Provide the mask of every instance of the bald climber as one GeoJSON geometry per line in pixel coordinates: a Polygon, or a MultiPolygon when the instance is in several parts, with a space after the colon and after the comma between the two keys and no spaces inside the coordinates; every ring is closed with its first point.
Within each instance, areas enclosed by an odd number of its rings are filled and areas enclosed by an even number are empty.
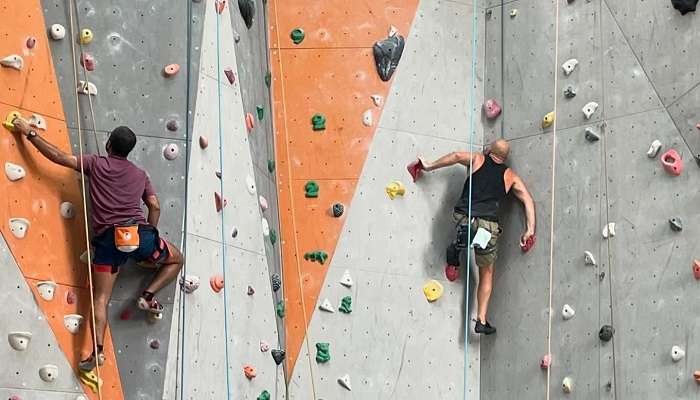
{"type": "Polygon", "coordinates": [[[446,253],[447,263],[445,270],[447,278],[452,282],[459,277],[459,257],[461,250],[466,249],[471,238],[481,229],[491,234],[485,248],[474,246],[475,262],[479,268],[479,281],[477,290],[478,312],[475,328],[476,333],[489,335],[496,332],[496,328],[490,325],[486,317],[490,298],[492,292],[494,267],[497,256],[498,239],[502,231],[499,222],[498,214],[501,203],[510,191],[524,205],[526,220],[526,229],[520,239],[521,248],[526,252],[534,243],[536,218],[534,202],[523,181],[516,173],[505,164],[509,153],[509,145],[507,141],[500,139],[492,143],[483,154],[470,152],[452,152],[431,163],[419,158],[418,167],[426,171],[430,171],[458,164],[472,169],[465,181],[461,195],[454,209],[453,216],[457,233],[456,238],[449,246],[446,253]],[[471,221],[469,221],[469,208],[470,180],[471,182],[471,221]]]}

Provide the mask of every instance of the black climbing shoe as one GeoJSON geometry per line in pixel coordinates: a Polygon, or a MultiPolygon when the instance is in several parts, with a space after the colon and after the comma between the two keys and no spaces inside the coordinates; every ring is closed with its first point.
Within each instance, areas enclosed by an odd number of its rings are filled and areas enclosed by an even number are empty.
{"type": "Polygon", "coordinates": [[[487,320],[485,324],[482,324],[477,318],[475,326],[475,332],[479,334],[491,335],[492,334],[496,333],[496,328],[492,327],[487,320]]]}

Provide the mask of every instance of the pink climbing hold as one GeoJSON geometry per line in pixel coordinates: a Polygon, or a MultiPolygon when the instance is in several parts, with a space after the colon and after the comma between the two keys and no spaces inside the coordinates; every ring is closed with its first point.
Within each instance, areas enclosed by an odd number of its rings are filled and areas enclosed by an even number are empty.
{"type": "Polygon", "coordinates": [[[215,3],[215,7],[218,14],[222,14],[223,11],[226,5],[226,0],[216,0],[215,3]]]}
{"type": "Polygon", "coordinates": [[[683,167],[683,162],[678,153],[675,149],[670,149],[665,153],[661,156],[661,162],[667,172],[672,175],[677,176],[681,174],[683,167]]]}
{"type": "Polygon", "coordinates": [[[181,67],[177,64],[168,64],[170,65],[166,65],[163,72],[166,77],[170,77],[174,76],[179,72],[180,68],[181,67]]]}
{"type": "Polygon", "coordinates": [[[67,291],[66,294],[66,303],[69,304],[74,304],[77,302],[77,298],[76,294],[72,291],[67,291]]]}
{"type": "Polygon", "coordinates": [[[94,71],[95,67],[95,62],[94,57],[87,53],[82,53],[81,55],[80,62],[83,67],[88,71],[94,71]]]}
{"type": "Polygon", "coordinates": [[[233,70],[229,67],[227,68],[225,68],[224,72],[229,82],[229,83],[233,85],[235,82],[235,76],[233,70]]]}
{"type": "Polygon", "coordinates": [[[261,195],[260,197],[259,195],[259,201],[260,207],[263,212],[266,211],[269,207],[268,200],[267,202],[266,198],[261,195]]]}
{"type": "Polygon", "coordinates": [[[493,119],[497,118],[500,114],[502,110],[501,106],[499,105],[497,101],[493,99],[490,99],[485,102],[484,106],[484,110],[488,119],[493,119]]]}
{"type": "Polygon", "coordinates": [[[418,181],[422,176],[424,168],[423,162],[419,159],[415,161],[414,161],[409,164],[408,163],[407,169],[409,173],[412,177],[414,183],[418,181]]]}
{"type": "Polygon", "coordinates": [[[160,346],[160,341],[157,339],[155,339],[150,342],[150,347],[153,349],[158,349],[160,346]]]}
{"type": "Polygon", "coordinates": [[[219,293],[224,287],[224,281],[222,276],[220,275],[215,275],[210,278],[210,285],[212,289],[215,293],[219,293]]]}
{"type": "Polygon", "coordinates": [[[521,241],[521,249],[523,253],[526,253],[534,247],[536,240],[536,236],[532,234],[523,244],[521,241]]]}
{"type": "Polygon", "coordinates": [[[201,149],[204,149],[208,147],[208,139],[204,136],[200,136],[199,139],[199,145],[201,149]]]}
{"type": "Polygon", "coordinates": [[[216,212],[221,212],[223,208],[227,205],[227,201],[226,199],[222,199],[221,195],[217,192],[214,193],[215,197],[216,212]]]}
{"type": "Polygon", "coordinates": [[[11,395],[13,396],[10,396],[8,400],[22,400],[20,396],[16,395],[11,395]]]}
{"type": "Polygon", "coordinates": [[[544,370],[548,369],[550,367],[552,360],[552,358],[550,354],[546,354],[548,355],[544,355],[540,363],[540,368],[544,370]]]}
{"type": "Polygon", "coordinates": [[[36,46],[37,40],[35,37],[28,37],[26,41],[26,46],[28,49],[32,49],[36,46]]]}
{"type": "Polygon", "coordinates": [[[693,267],[693,271],[695,279],[700,280],[700,260],[694,260],[693,267]]]}
{"type": "Polygon", "coordinates": [[[446,277],[450,282],[454,282],[458,279],[460,274],[458,266],[448,264],[445,268],[445,273],[446,277]]]}
{"type": "Polygon", "coordinates": [[[249,111],[246,115],[246,126],[249,133],[254,129],[254,120],[253,116],[249,111]]]}

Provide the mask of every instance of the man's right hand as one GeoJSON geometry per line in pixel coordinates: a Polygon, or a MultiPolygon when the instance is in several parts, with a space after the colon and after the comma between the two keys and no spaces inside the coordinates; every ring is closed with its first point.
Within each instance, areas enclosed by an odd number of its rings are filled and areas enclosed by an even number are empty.
{"type": "Polygon", "coordinates": [[[14,131],[23,135],[27,136],[31,128],[27,121],[19,117],[17,117],[11,122],[14,126],[14,131]]]}

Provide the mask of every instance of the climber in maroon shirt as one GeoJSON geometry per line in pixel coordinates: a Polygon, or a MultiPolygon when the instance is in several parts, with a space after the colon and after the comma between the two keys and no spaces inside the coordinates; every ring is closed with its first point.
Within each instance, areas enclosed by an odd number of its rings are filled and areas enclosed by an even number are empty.
{"type": "Polygon", "coordinates": [[[95,326],[94,333],[99,355],[93,354],[78,365],[81,370],[90,371],[104,362],[103,346],[107,320],[107,308],[120,266],[130,258],[140,263],[153,264],[157,269],[154,277],[137,301],[139,308],[155,314],[161,314],[164,308],[153,295],[176,278],[183,264],[183,258],[179,250],[171,243],[160,237],[156,228],[160,215],[160,203],[146,173],[126,159],[136,143],[136,136],[128,127],[120,126],[112,131],[106,144],[107,156],[85,155],[81,158],[65,153],[44,139],[21,118],[16,118],[13,122],[15,132],[20,133],[46,158],[55,163],[84,173],[88,180],[91,205],[92,251],[95,326]],[[142,200],[148,209],[147,218],[141,208],[142,200]]]}

